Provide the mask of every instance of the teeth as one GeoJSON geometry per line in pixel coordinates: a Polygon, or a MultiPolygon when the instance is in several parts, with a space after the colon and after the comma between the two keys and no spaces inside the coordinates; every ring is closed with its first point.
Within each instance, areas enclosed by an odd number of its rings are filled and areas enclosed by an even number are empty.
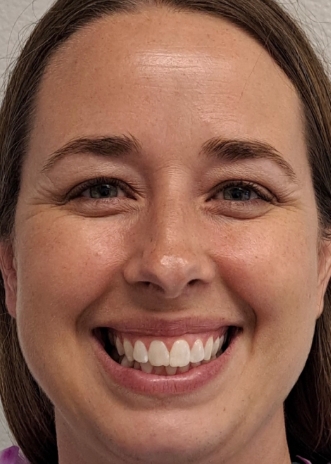
{"type": "Polygon", "coordinates": [[[219,337],[214,341],[212,350],[211,355],[211,357],[216,356],[217,353],[221,345],[222,343],[223,345],[222,338],[224,341],[224,336],[222,336],[221,339],[219,337]]]}
{"type": "Polygon", "coordinates": [[[116,337],[115,343],[116,347],[117,350],[119,355],[122,356],[125,354],[124,348],[122,343],[119,337],[116,337]]]}
{"type": "Polygon", "coordinates": [[[201,362],[204,358],[205,354],[205,351],[201,340],[199,339],[198,339],[194,342],[190,355],[190,362],[193,363],[201,362]]]}
{"type": "Polygon", "coordinates": [[[177,367],[168,366],[166,367],[165,368],[165,369],[168,375],[175,375],[177,371],[177,367]]]}
{"type": "Polygon", "coordinates": [[[201,362],[196,362],[198,363],[191,363],[192,368],[193,367],[197,367],[201,365],[201,362]]]}
{"type": "Polygon", "coordinates": [[[180,373],[184,373],[188,371],[190,367],[188,364],[187,366],[179,367],[178,369],[180,373]]]}
{"type": "Polygon", "coordinates": [[[150,374],[152,372],[153,368],[153,366],[148,362],[144,363],[141,363],[141,370],[146,373],[150,374]]]}
{"type": "Polygon", "coordinates": [[[134,346],[133,353],[133,357],[135,360],[136,361],[140,363],[147,363],[149,358],[148,357],[148,353],[146,348],[143,342],[139,340],[137,340],[134,346]]]}
{"type": "Polygon", "coordinates": [[[170,366],[175,367],[183,367],[189,364],[190,362],[190,348],[188,344],[185,340],[177,340],[173,345],[170,352],[170,366]]]}
{"type": "Polygon", "coordinates": [[[131,343],[131,342],[126,339],[124,339],[123,346],[125,354],[125,355],[129,361],[133,361],[134,360],[133,355],[133,347],[131,343]]]}
{"type": "Polygon", "coordinates": [[[123,360],[122,358],[121,365],[124,367],[133,367],[134,364],[133,361],[129,361],[127,357],[124,354],[123,360]]]}
{"type": "Polygon", "coordinates": [[[169,352],[166,346],[163,342],[158,340],[155,340],[151,342],[148,353],[149,362],[154,366],[168,366],[169,364],[169,352]]]}
{"type": "Polygon", "coordinates": [[[213,337],[209,337],[209,338],[205,346],[205,352],[204,359],[205,361],[209,361],[211,357],[213,346],[213,337]]]}
{"type": "Polygon", "coordinates": [[[134,346],[126,337],[122,342],[119,336],[112,335],[112,344],[115,344],[116,348],[121,360],[121,365],[125,367],[132,367],[136,369],[140,369],[146,373],[158,373],[164,375],[174,375],[177,373],[187,372],[190,368],[196,367],[209,362],[215,358],[224,344],[228,333],[214,339],[210,336],[204,346],[201,339],[196,339],[191,348],[186,340],[180,339],[175,341],[172,346],[170,353],[163,341],[159,340],[154,340],[151,342],[148,351],[142,340],[135,340],[134,346]]]}

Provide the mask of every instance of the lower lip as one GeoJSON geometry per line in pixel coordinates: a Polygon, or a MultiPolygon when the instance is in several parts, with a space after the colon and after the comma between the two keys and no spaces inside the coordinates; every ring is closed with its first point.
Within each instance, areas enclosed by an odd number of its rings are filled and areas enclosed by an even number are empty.
{"type": "Polygon", "coordinates": [[[93,336],[94,348],[97,358],[107,375],[118,385],[138,394],[160,396],[178,395],[192,392],[201,388],[209,383],[223,371],[224,371],[231,357],[238,338],[236,335],[225,352],[216,359],[206,364],[194,368],[185,373],[167,376],[148,374],[136,369],[123,367],[112,359],[106,352],[98,340],[93,336]]]}

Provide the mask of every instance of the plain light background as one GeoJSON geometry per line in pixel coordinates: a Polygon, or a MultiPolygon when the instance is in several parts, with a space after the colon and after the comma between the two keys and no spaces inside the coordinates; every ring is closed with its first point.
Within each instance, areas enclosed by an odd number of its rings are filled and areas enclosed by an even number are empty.
{"type": "MultiPolygon", "coordinates": [[[[3,83],[7,74],[6,70],[13,61],[23,43],[36,22],[53,2],[52,0],[0,0],[0,84],[1,88],[0,99],[1,99],[3,83]]],[[[326,66],[331,69],[331,0],[279,0],[279,3],[288,8],[295,17],[300,19],[301,24],[305,28],[315,45],[326,66]]],[[[4,418],[0,407],[0,449],[11,445],[12,441],[4,418]]]]}

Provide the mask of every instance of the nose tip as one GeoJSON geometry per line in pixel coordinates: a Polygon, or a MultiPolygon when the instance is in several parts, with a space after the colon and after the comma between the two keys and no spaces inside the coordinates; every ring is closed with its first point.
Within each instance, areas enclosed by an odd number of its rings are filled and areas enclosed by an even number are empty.
{"type": "Polygon", "coordinates": [[[188,291],[191,287],[199,285],[199,283],[207,283],[212,280],[214,273],[213,267],[204,258],[194,255],[188,256],[164,255],[158,259],[154,256],[145,257],[141,259],[132,260],[130,264],[125,271],[125,278],[128,283],[133,284],[141,284],[148,288],[161,293],[164,298],[170,299],[174,299],[188,291]]]}

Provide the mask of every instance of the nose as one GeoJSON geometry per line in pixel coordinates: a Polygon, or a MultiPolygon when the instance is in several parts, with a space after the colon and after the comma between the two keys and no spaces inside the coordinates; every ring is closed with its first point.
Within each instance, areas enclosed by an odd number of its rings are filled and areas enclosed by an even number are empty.
{"type": "Polygon", "coordinates": [[[134,251],[126,265],[124,272],[124,277],[129,284],[150,289],[161,293],[164,298],[174,299],[188,292],[190,288],[208,284],[213,280],[215,273],[214,264],[205,249],[206,242],[204,234],[199,232],[200,227],[193,211],[183,213],[186,209],[173,202],[167,207],[157,208],[156,212],[147,220],[142,221],[143,225],[135,235],[134,246],[134,251]]]}

